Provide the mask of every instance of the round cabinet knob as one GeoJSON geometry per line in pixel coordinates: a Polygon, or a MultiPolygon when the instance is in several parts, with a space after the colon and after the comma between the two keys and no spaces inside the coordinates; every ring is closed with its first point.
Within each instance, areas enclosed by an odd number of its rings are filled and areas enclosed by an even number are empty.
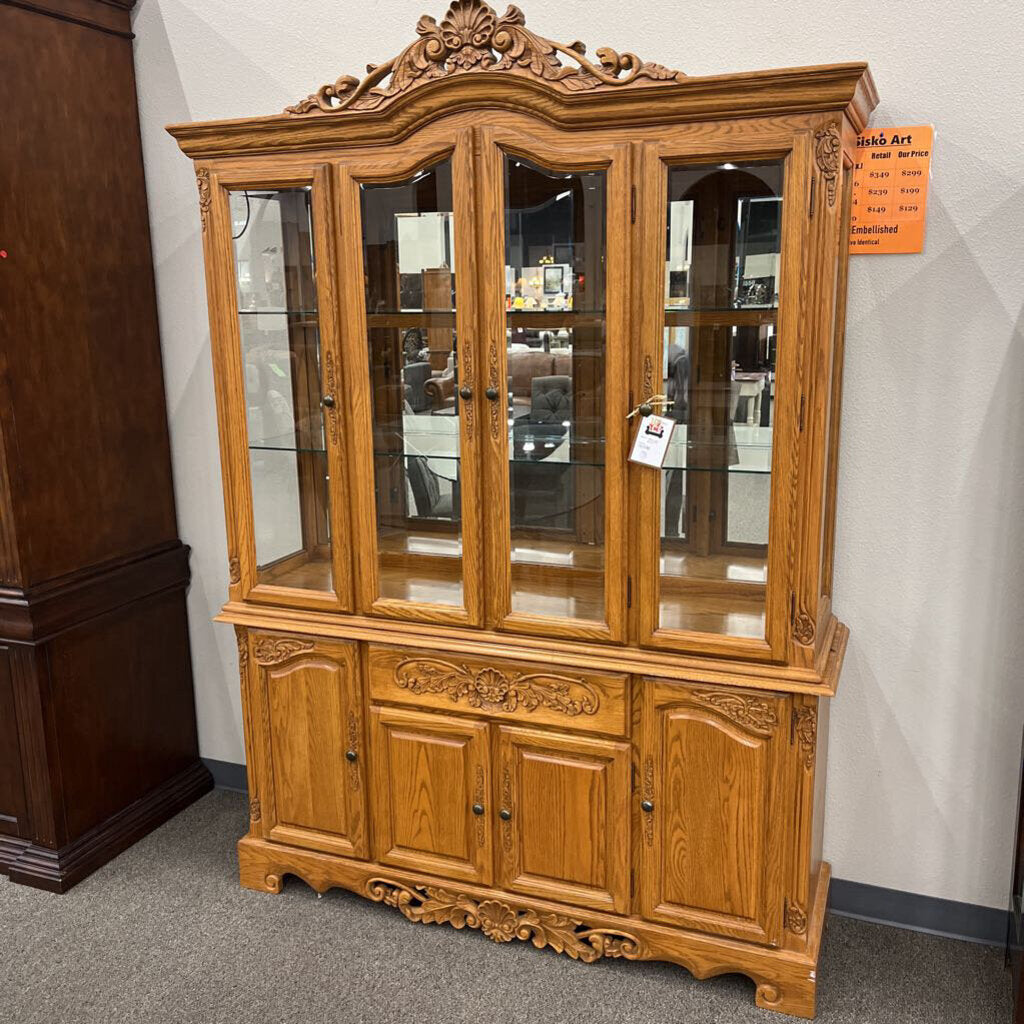
{"type": "Polygon", "coordinates": [[[488,400],[492,401],[496,401],[499,397],[499,393],[497,389],[493,387],[489,387],[485,390],[485,394],[488,400]]]}
{"type": "Polygon", "coordinates": [[[346,751],[345,757],[349,761],[354,763],[357,759],[357,753],[354,749],[350,749],[346,751]]]}
{"type": "Polygon", "coordinates": [[[649,416],[653,413],[653,409],[652,405],[648,403],[640,404],[639,410],[641,415],[645,417],[649,416]]]}
{"type": "Polygon", "coordinates": [[[467,401],[471,400],[473,395],[472,388],[468,386],[462,386],[459,391],[459,395],[463,400],[467,401]]]}
{"type": "Polygon", "coordinates": [[[504,821],[510,821],[512,817],[512,812],[508,809],[502,808],[499,813],[499,817],[504,821]]]}
{"type": "Polygon", "coordinates": [[[485,807],[480,803],[476,803],[472,806],[472,810],[475,815],[480,816],[484,814],[485,807]]]}
{"type": "Polygon", "coordinates": [[[642,811],[649,813],[653,811],[654,805],[652,801],[648,800],[644,800],[641,804],[642,811]]]}
{"type": "Polygon", "coordinates": [[[333,396],[329,394],[322,397],[322,404],[324,407],[329,409],[335,407],[335,400],[333,396]]]}

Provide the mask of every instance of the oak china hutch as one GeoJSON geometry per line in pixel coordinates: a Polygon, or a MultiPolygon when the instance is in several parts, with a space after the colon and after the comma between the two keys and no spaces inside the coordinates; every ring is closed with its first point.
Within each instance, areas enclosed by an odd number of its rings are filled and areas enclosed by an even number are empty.
{"type": "Polygon", "coordinates": [[[877,99],[864,63],[694,78],[623,52],[553,42],[530,31],[516,6],[501,15],[480,0],[455,0],[440,23],[424,15],[408,48],[359,79],[345,75],[276,116],[170,127],[196,169],[206,264],[229,544],[230,597],[219,618],[237,628],[250,792],[251,830],[238,844],[242,885],[276,893],[289,873],[320,890],[340,885],[418,921],[479,929],[496,941],[527,940],[589,963],[602,957],[675,961],[699,977],[739,971],[755,981],[757,1005],[811,1018],[829,878],[821,853],[828,700],[836,691],[848,634],[830,607],[852,151],[877,99]],[[662,468],[628,461],[635,434],[652,411],[672,427],[662,468]]]}

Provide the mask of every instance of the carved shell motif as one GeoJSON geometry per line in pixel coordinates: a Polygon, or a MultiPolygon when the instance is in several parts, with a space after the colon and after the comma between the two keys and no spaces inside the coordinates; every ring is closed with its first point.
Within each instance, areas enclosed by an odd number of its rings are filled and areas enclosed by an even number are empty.
{"type": "Polygon", "coordinates": [[[366,893],[370,899],[398,909],[410,922],[448,924],[457,929],[469,928],[479,930],[494,942],[529,941],[537,948],[549,947],[574,959],[591,963],[603,957],[639,959],[645,955],[643,944],[637,937],[627,933],[587,927],[580,920],[560,914],[517,908],[499,899],[476,900],[467,895],[454,893],[440,887],[426,886],[409,887],[383,878],[370,878],[366,884],[366,893]]]}
{"type": "Polygon", "coordinates": [[[368,66],[368,74],[361,80],[345,74],[284,112],[296,116],[352,110],[373,110],[383,105],[388,99],[425,82],[468,72],[510,72],[551,83],[566,91],[581,91],[607,86],[626,86],[640,78],[656,81],[681,81],[686,75],[651,62],[643,62],[633,53],[620,54],[607,46],[596,50],[597,64],[586,59],[586,47],[579,40],[565,45],[537,35],[525,27],[525,17],[519,8],[511,5],[501,17],[484,0],[453,0],[440,26],[430,15],[421,16],[416,27],[418,38],[397,56],[381,64],[368,66]],[[578,66],[564,66],[557,54],[569,57],[578,66]]]}
{"type": "Polygon", "coordinates": [[[571,717],[596,714],[599,706],[599,695],[581,678],[544,673],[524,674],[514,671],[507,673],[493,666],[478,669],[437,659],[417,658],[404,660],[394,667],[394,680],[397,686],[418,695],[428,693],[445,694],[454,704],[464,700],[471,708],[512,712],[521,707],[527,711],[545,708],[571,717]]]}

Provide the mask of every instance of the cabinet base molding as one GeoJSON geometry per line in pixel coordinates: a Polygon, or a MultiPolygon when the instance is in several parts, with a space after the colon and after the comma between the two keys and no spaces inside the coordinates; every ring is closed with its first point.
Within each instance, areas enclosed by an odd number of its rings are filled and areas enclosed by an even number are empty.
{"type": "Polygon", "coordinates": [[[301,850],[247,836],[238,843],[241,885],[252,890],[279,894],[285,875],[295,875],[319,893],[336,886],[399,910],[409,921],[479,930],[494,942],[528,941],[538,948],[546,947],[587,964],[605,958],[669,961],[684,967],[698,980],[728,973],[744,974],[756,984],[755,1003],[760,1007],[808,1019],[815,1017],[818,958],[828,896],[830,866],[823,862],[819,871],[813,906],[807,922],[807,947],[805,953],[769,948],[659,925],[634,917],[621,916],[514,895],[502,890],[442,880],[381,865],[301,850]]]}
{"type": "Polygon", "coordinates": [[[61,849],[52,849],[22,839],[0,836],[0,872],[8,874],[11,881],[57,893],[63,893],[213,788],[212,776],[199,760],[123,810],[61,849]]]}

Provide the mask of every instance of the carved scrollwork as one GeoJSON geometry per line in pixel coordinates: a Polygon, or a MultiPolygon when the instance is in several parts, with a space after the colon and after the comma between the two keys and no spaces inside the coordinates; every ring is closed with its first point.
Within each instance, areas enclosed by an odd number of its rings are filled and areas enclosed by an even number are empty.
{"type": "MultiPolygon", "coordinates": [[[[352,751],[358,751],[360,746],[359,741],[359,723],[354,711],[349,711],[347,718],[347,729],[348,749],[352,751]]],[[[348,765],[350,784],[353,791],[358,791],[360,787],[360,775],[359,762],[358,758],[348,760],[348,765]]]]}
{"type": "MultiPolygon", "coordinates": [[[[496,344],[492,339],[488,354],[488,387],[500,392],[498,385],[498,353],[496,344]]],[[[502,403],[498,400],[489,402],[489,412],[490,432],[493,439],[497,440],[501,433],[502,403]]]]}
{"type": "Polygon", "coordinates": [[[288,638],[284,638],[265,636],[255,636],[253,643],[253,655],[257,664],[268,665],[279,663],[296,654],[313,649],[315,642],[288,638]]]}
{"type": "Polygon", "coordinates": [[[244,686],[249,654],[247,635],[244,628],[236,626],[235,628],[239,667],[243,686],[244,686]]]}
{"type": "Polygon", "coordinates": [[[538,80],[565,91],[576,92],[605,87],[625,87],[641,78],[656,81],[683,81],[685,74],[603,46],[596,51],[597,63],[586,59],[586,47],[578,40],[567,45],[547,39],[527,29],[521,9],[510,5],[502,16],[482,0],[453,0],[440,26],[432,16],[423,15],[416,24],[417,39],[391,60],[367,67],[367,75],[361,80],[346,74],[284,111],[290,115],[333,114],[349,110],[374,110],[385,104],[389,99],[426,82],[459,74],[483,72],[510,72],[538,80]],[[558,54],[568,57],[576,66],[563,66],[558,54]]]}
{"type": "Polygon", "coordinates": [[[787,929],[795,934],[801,935],[806,932],[807,922],[806,915],[799,905],[793,901],[787,901],[785,912],[785,925],[787,929]]]}
{"type": "MultiPolygon", "coordinates": [[[[486,798],[485,773],[482,765],[477,765],[475,771],[475,781],[473,798],[475,804],[483,806],[486,798]]],[[[483,848],[486,841],[486,824],[483,815],[477,815],[475,821],[477,847],[483,848]]]]}
{"type": "Polygon", "coordinates": [[[524,674],[516,671],[506,672],[494,667],[478,669],[437,659],[415,658],[402,661],[394,667],[394,680],[397,686],[418,695],[427,693],[444,694],[454,703],[464,700],[471,708],[490,711],[498,710],[510,713],[520,708],[527,711],[543,708],[573,717],[596,714],[600,701],[597,692],[581,678],[547,673],[524,674]]]}
{"type": "Polygon", "coordinates": [[[238,585],[241,581],[241,577],[240,562],[238,556],[231,556],[229,559],[229,585],[238,585]]]}
{"type": "Polygon", "coordinates": [[[366,895],[373,901],[397,908],[410,921],[428,924],[448,924],[459,930],[466,928],[478,930],[495,942],[529,941],[537,948],[547,947],[581,961],[591,963],[603,957],[639,960],[646,954],[642,941],[629,933],[597,928],[588,928],[581,920],[564,915],[521,908],[497,899],[479,900],[435,886],[407,886],[382,878],[370,878],[366,884],[366,895]]]}
{"type": "Polygon", "coordinates": [[[801,755],[805,768],[810,769],[814,767],[816,753],[817,714],[815,708],[807,706],[796,709],[795,726],[795,736],[798,742],[801,755]]]}
{"type": "Polygon", "coordinates": [[[199,196],[199,203],[201,218],[202,230],[205,234],[208,228],[212,197],[210,181],[210,171],[204,168],[197,172],[196,178],[199,196]]]}
{"type": "Polygon", "coordinates": [[[648,353],[644,358],[643,369],[643,381],[641,398],[645,401],[651,398],[654,394],[653,385],[653,365],[651,357],[648,353]]]}
{"type": "MultiPolygon", "coordinates": [[[[504,763],[502,777],[502,804],[503,808],[511,809],[513,801],[512,779],[510,767],[504,763]]],[[[511,820],[507,818],[502,818],[502,847],[506,854],[511,855],[513,848],[513,836],[511,820]]]]}
{"type": "MultiPolygon", "coordinates": [[[[655,795],[654,780],[655,776],[653,759],[652,755],[647,755],[644,762],[642,781],[642,800],[653,802],[655,795]]],[[[651,813],[642,814],[645,841],[648,847],[653,846],[654,830],[654,819],[651,813]]]]}
{"type": "MultiPolygon", "coordinates": [[[[331,396],[337,395],[337,377],[333,354],[329,349],[324,355],[326,391],[331,396]]],[[[324,411],[327,422],[330,439],[332,444],[337,443],[338,431],[338,411],[336,403],[332,402],[331,404],[324,404],[324,411]]]]}
{"type": "Polygon", "coordinates": [[[805,611],[801,609],[795,616],[793,624],[793,635],[795,640],[802,645],[807,646],[813,645],[816,631],[813,618],[805,611]]]}
{"type": "Polygon", "coordinates": [[[738,724],[751,730],[765,734],[771,734],[778,725],[778,714],[770,701],[754,696],[715,690],[713,691],[695,691],[691,694],[694,700],[709,707],[738,724]]]}
{"type": "Polygon", "coordinates": [[[842,144],[837,124],[833,124],[815,133],[815,160],[826,187],[827,199],[830,208],[835,206],[841,161],[842,144]]]}
{"type": "Polygon", "coordinates": [[[259,822],[261,818],[261,805],[258,797],[253,797],[250,801],[249,805],[251,822],[259,822]]]}

